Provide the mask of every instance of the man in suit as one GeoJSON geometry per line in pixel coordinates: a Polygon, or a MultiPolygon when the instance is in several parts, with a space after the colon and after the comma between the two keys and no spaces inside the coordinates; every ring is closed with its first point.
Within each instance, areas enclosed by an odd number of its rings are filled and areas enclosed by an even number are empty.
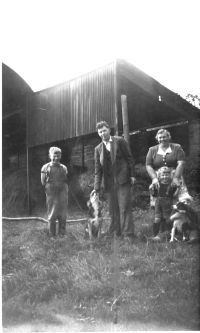
{"type": "Polygon", "coordinates": [[[126,141],[121,137],[113,136],[109,135],[111,131],[109,126],[105,120],[97,123],[96,127],[98,134],[103,141],[95,148],[95,173],[94,190],[98,193],[102,184],[104,192],[107,193],[111,223],[109,230],[111,235],[115,232],[117,236],[122,236],[129,239],[134,237],[134,224],[132,219],[131,200],[131,185],[135,182],[133,166],[133,159],[126,141]]]}

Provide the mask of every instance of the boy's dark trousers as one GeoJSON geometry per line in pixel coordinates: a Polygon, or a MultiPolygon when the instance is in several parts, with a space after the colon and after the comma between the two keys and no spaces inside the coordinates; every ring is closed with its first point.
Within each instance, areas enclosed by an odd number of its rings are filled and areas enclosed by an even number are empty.
{"type": "Polygon", "coordinates": [[[155,219],[159,220],[160,218],[160,221],[156,223],[154,221],[153,226],[153,235],[156,236],[159,232],[159,231],[163,232],[167,230],[168,229],[169,219],[172,209],[173,199],[170,197],[157,197],[155,203],[155,219]]]}
{"type": "MultiPolygon", "coordinates": [[[[65,235],[66,222],[62,220],[59,219],[58,222],[58,234],[61,235],[65,235]]],[[[56,227],[57,223],[56,220],[52,220],[52,222],[50,219],[49,224],[49,232],[51,236],[56,236],[56,227]]]]}

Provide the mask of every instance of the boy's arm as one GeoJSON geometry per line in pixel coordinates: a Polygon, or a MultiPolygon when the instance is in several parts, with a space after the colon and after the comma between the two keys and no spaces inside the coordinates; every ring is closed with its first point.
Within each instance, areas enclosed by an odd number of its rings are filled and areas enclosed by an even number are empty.
{"type": "Polygon", "coordinates": [[[65,181],[68,182],[68,169],[66,165],[62,164],[63,169],[65,173],[65,181]]]}
{"type": "Polygon", "coordinates": [[[43,186],[47,183],[46,182],[45,179],[46,181],[46,176],[44,171],[41,171],[41,183],[43,186]]]}
{"type": "Polygon", "coordinates": [[[44,187],[46,183],[46,173],[45,166],[43,166],[41,170],[41,183],[44,187]]]}

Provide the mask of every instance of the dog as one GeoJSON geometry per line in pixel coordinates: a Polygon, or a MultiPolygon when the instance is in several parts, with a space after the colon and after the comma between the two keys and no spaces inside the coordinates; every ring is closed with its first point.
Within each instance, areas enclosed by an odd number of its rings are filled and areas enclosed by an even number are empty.
{"type": "Polygon", "coordinates": [[[175,235],[176,231],[182,233],[182,240],[185,241],[189,240],[189,234],[192,230],[196,230],[199,231],[198,215],[197,214],[191,206],[192,197],[188,196],[187,197],[180,199],[179,200],[174,206],[173,204],[173,211],[171,217],[170,215],[170,220],[172,223],[170,242],[172,242],[176,240],[175,235]]]}
{"type": "Polygon", "coordinates": [[[87,225],[85,231],[85,236],[89,236],[89,239],[92,240],[95,238],[97,238],[99,239],[101,235],[102,223],[103,222],[102,211],[103,205],[100,199],[99,198],[99,193],[98,195],[94,189],[90,194],[90,198],[87,203],[87,207],[89,208],[89,219],[88,217],[87,225]]]}

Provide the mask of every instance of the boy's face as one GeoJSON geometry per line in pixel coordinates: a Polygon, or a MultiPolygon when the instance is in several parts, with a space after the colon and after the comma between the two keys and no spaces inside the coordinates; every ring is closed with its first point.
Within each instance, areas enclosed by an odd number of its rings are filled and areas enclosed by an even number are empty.
{"type": "Polygon", "coordinates": [[[55,152],[51,154],[50,155],[51,162],[55,164],[60,162],[61,158],[61,153],[59,152],[55,152]]]}
{"type": "Polygon", "coordinates": [[[159,181],[163,184],[169,184],[171,180],[171,175],[169,171],[164,171],[160,173],[159,177],[159,181]]]}
{"type": "Polygon", "coordinates": [[[109,140],[110,136],[110,128],[108,128],[105,126],[101,127],[103,128],[98,129],[98,134],[101,138],[102,140],[107,141],[109,140]]]}

